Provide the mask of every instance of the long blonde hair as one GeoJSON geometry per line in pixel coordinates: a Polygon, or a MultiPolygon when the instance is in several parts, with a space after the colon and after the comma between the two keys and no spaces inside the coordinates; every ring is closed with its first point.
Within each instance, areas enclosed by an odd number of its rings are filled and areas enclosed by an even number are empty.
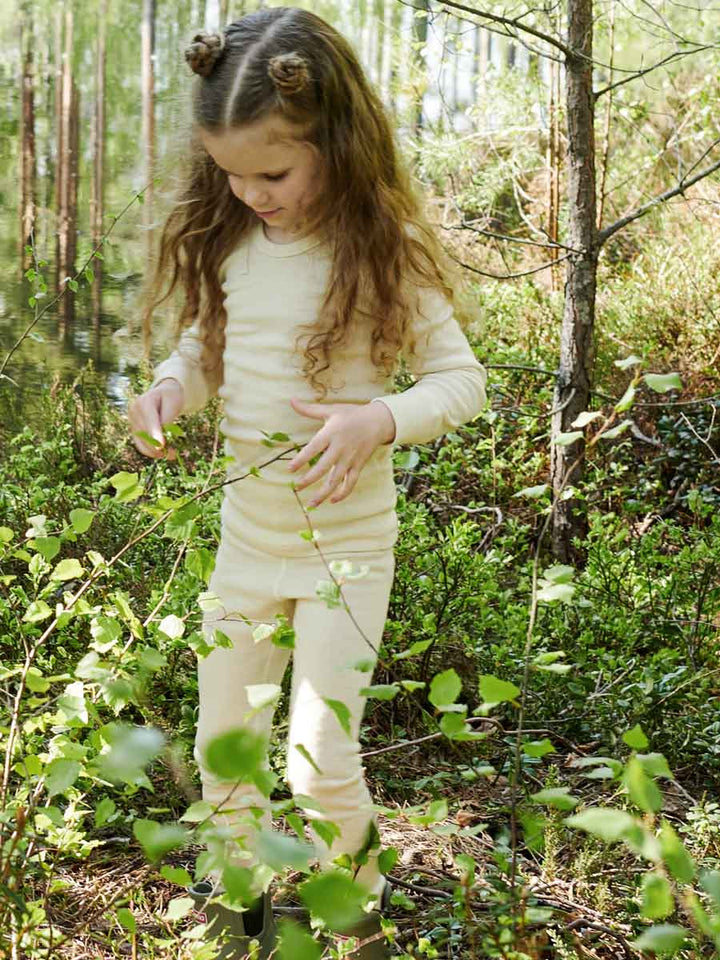
{"type": "MultiPolygon", "coordinates": [[[[435,287],[454,303],[450,264],[424,214],[423,205],[399,157],[391,124],[381,101],[369,83],[351,46],[332,26],[310,11],[289,7],[274,7],[253,12],[228,25],[221,34],[198,33],[186,51],[186,60],[198,75],[193,92],[193,125],[214,134],[277,115],[297,128],[299,140],[315,145],[322,162],[325,190],[306,209],[311,227],[332,230],[333,260],[325,296],[315,323],[306,325],[303,374],[324,399],[326,387],[319,376],[330,367],[332,350],[343,343],[354,313],[372,325],[371,360],[389,376],[401,350],[416,350],[411,325],[419,287],[435,287]]],[[[221,264],[258,221],[255,213],[232,194],[227,177],[205,150],[196,131],[191,140],[187,181],[162,230],[158,259],[150,286],[150,311],[170,297],[179,284],[185,299],[177,321],[177,334],[198,318],[203,339],[202,368],[218,385],[222,382],[226,319],[220,275],[221,264]]]]}

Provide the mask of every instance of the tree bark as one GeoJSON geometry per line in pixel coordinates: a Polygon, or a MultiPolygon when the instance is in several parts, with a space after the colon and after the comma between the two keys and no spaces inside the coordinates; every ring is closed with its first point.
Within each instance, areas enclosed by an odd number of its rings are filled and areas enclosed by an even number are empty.
{"type": "Polygon", "coordinates": [[[22,99],[21,119],[20,190],[19,261],[22,274],[32,264],[32,255],[25,252],[25,247],[32,244],[35,234],[36,207],[35,196],[36,166],[33,55],[33,36],[31,15],[27,6],[23,9],[20,24],[20,43],[23,54],[22,99]]]}
{"type": "MultiPolygon", "coordinates": [[[[98,12],[98,31],[97,35],[95,99],[92,129],[92,144],[93,174],[91,182],[90,217],[91,242],[93,249],[98,248],[102,235],[104,204],[104,157],[105,113],[106,15],[106,0],[101,0],[98,12]]],[[[94,329],[98,326],[102,304],[102,285],[103,263],[99,258],[93,261],[94,278],[92,285],[92,313],[94,329]]]]}
{"type": "MultiPolygon", "coordinates": [[[[60,122],[58,134],[57,191],[57,206],[58,220],[56,254],[56,285],[59,289],[74,272],[74,240],[75,214],[72,197],[77,195],[72,183],[73,170],[78,171],[73,156],[73,108],[77,109],[77,91],[72,77],[73,31],[73,14],[72,5],[68,4],[65,10],[64,37],[60,109],[60,122]]],[[[67,323],[72,319],[74,297],[69,293],[62,297],[60,315],[63,337],[67,332],[67,323]]]]}
{"type": "MultiPolygon", "coordinates": [[[[144,152],[144,181],[143,224],[145,229],[146,249],[146,264],[151,264],[153,255],[153,201],[154,197],[153,182],[155,163],[154,73],[152,58],[155,44],[155,0],[143,0],[143,12],[141,26],[141,55],[142,115],[142,136],[144,152]]],[[[145,357],[149,358],[152,345],[152,326],[150,313],[146,310],[143,315],[143,349],[145,357]]]]}
{"type": "MultiPolygon", "coordinates": [[[[564,316],[562,325],[559,369],[553,405],[552,436],[572,430],[572,423],[579,413],[587,409],[591,384],[597,261],[596,196],[594,134],[594,100],[592,87],[593,19],[593,0],[568,0],[568,47],[579,54],[566,56],[566,102],[568,142],[567,165],[569,245],[580,252],[572,254],[567,263],[564,316]]],[[[575,537],[583,538],[586,532],[586,519],[576,500],[570,499],[557,502],[553,518],[552,539],[554,555],[562,562],[578,562],[582,556],[572,542],[575,537]]],[[[582,439],[567,446],[551,445],[551,475],[553,488],[556,496],[570,468],[583,451],[582,439]]],[[[582,478],[582,464],[577,464],[567,481],[576,485],[582,478]]]]}
{"type": "Polygon", "coordinates": [[[419,0],[417,7],[413,8],[412,35],[414,45],[412,57],[417,84],[412,84],[416,91],[415,96],[415,105],[414,128],[417,138],[421,137],[425,122],[424,109],[424,96],[426,84],[426,64],[424,50],[427,43],[429,8],[429,0],[419,0]],[[425,15],[421,16],[416,15],[420,11],[424,11],[425,15]]]}

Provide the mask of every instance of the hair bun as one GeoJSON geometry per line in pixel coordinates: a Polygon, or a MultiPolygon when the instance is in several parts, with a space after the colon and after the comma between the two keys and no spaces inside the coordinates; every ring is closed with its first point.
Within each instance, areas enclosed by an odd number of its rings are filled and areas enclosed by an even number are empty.
{"type": "Polygon", "coordinates": [[[287,53],[274,56],[268,61],[268,73],[279,91],[285,95],[293,95],[298,93],[310,83],[311,77],[307,60],[303,57],[292,53],[287,53]]]}
{"type": "Polygon", "coordinates": [[[193,71],[201,76],[206,77],[211,73],[225,46],[224,35],[216,33],[200,32],[194,36],[192,42],[185,50],[185,59],[193,71]]]}

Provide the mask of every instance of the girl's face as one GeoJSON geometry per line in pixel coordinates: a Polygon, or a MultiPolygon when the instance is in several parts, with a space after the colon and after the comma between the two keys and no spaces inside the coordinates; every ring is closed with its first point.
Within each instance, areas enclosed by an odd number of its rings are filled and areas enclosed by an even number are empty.
{"type": "Polygon", "coordinates": [[[267,237],[282,242],[300,238],[305,225],[304,211],[307,204],[320,190],[321,166],[317,152],[313,146],[293,139],[298,133],[288,122],[279,117],[269,117],[245,126],[213,133],[200,129],[200,136],[206,150],[215,162],[228,176],[230,188],[234,195],[254,211],[267,225],[267,237]]]}

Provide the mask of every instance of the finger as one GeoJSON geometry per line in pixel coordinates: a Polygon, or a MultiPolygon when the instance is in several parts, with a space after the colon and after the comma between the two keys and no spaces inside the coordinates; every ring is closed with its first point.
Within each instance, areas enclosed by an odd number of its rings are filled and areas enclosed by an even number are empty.
{"type": "Polygon", "coordinates": [[[324,451],[329,445],[329,441],[326,435],[322,435],[320,430],[302,449],[289,463],[288,468],[290,472],[296,472],[299,468],[324,451]]]}
{"type": "Polygon", "coordinates": [[[335,456],[333,448],[329,445],[325,449],[323,454],[310,470],[301,478],[295,483],[296,489],[301,490],[322,478],[332,467],[335,456]]]}
{"type": "Polygon", "coordinates": [[[314,507],[321,503],[332,493],[343,484],[346,474],[348,465],[336,464],[331,468],[321,491],[313,497],[309,505],[314,507]]]}
{"type": "Polygon", "coordinates": [[[351,469],[346,473],[342,482],[336,490],[334,495],[329,502],[333,503],[337,503],[347,498],[354,488],[357,476],[357,473],[351,469]]]}

